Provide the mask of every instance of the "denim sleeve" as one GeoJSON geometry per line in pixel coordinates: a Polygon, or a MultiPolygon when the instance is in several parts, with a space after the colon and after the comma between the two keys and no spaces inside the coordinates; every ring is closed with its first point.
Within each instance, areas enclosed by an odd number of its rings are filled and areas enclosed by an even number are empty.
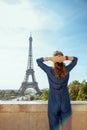
{"type": "Polygon", "coordinates": [[[78,59],[77,57],[74,57],[74,61],[73,59],[70,64],[66,66],[68,72],[69,72],[74,68],[77,63],[78,59]]]}
{"type": "Polygon", "coordinates": [[[46,72],[47,72],[49,67],[45,64],[42,62],[44,61],[42,56],[41,58],[37,59],[36,60],[37,63],[40,68],[46,72]]]}

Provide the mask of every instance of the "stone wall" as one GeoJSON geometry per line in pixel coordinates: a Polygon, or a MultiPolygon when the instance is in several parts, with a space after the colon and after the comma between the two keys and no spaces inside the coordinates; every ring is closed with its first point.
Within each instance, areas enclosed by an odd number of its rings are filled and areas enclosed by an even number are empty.
{"type": "MultiPolygon", "coordinates": [[[[49,130],[47,114],[47,102],[38,102],[40,101],[34,102],[11,102],[7,101],[9,102],[4,102],[0,103],[0,130],[49,130]]],[[[71,102],[72,106],[72,112],[73,110],[72,117],[72,130],[87,130],[87,102],[71,102]]]]}

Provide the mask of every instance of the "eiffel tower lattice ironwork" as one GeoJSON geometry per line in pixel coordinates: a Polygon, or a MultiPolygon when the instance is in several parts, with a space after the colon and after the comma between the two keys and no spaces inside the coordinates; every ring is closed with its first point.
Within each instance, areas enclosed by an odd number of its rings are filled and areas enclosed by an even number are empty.
{"type": "Polygon", "coordinates": [[[27,68],[24,80],[21,85],[21,86],[18,91],[19,96],[20,95],[24,95],[25,90],[28,88],[32,88],[36,90],[37,94],[41,95],[41,92],[38,86],[38,83],[36,81],[34,72],[33,67],[33,63],[32,50],[32,40],[33,40],[31,35],[30,34],[29,41],[29,46],[28,59],[27,68]],[[32,81],[29,82],[28,80],[31,75],[32,81]]]}

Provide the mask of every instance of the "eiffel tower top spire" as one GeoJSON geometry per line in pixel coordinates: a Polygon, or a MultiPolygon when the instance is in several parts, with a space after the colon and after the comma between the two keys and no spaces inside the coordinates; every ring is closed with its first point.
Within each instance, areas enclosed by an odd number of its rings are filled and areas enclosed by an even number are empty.
{"type": "Polygon", "coordinates": [[[31,32],[30,33],[29,41],[32,41],[33,40],[31,32]]]}
{"type": "Polygon", "coordinates": [[[29,41],[29,45],[28,56],[28,60],[27,69],[33,69],[33,65],[32,52],[32,43],[33,39],[31,35],[31,32],[30,34],[29,41]]]}

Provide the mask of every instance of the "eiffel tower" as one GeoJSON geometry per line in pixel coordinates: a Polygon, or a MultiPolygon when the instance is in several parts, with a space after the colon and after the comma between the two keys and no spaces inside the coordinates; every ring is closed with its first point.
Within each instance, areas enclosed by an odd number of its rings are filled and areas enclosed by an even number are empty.
{"type": "Polygon", "coordinates": [[[27,68],[24,80],[21,85],[21,86],[18,91],[18,95],[22,95],[20,96],[24,95],[25,90],[28,88],[32,88],[36,90],[37,94],[41,95],[41,92],[38,86],[38,83],[36,81],[34,72],[33,67],[33,63],[32,50],[32,40],[33,40],[31,35],[30,34],[29,41],[29,46],[28,59],[27,68]],[[31,76],[32,80],[33,81],[28,82],[29,76],[31,76]]]}

